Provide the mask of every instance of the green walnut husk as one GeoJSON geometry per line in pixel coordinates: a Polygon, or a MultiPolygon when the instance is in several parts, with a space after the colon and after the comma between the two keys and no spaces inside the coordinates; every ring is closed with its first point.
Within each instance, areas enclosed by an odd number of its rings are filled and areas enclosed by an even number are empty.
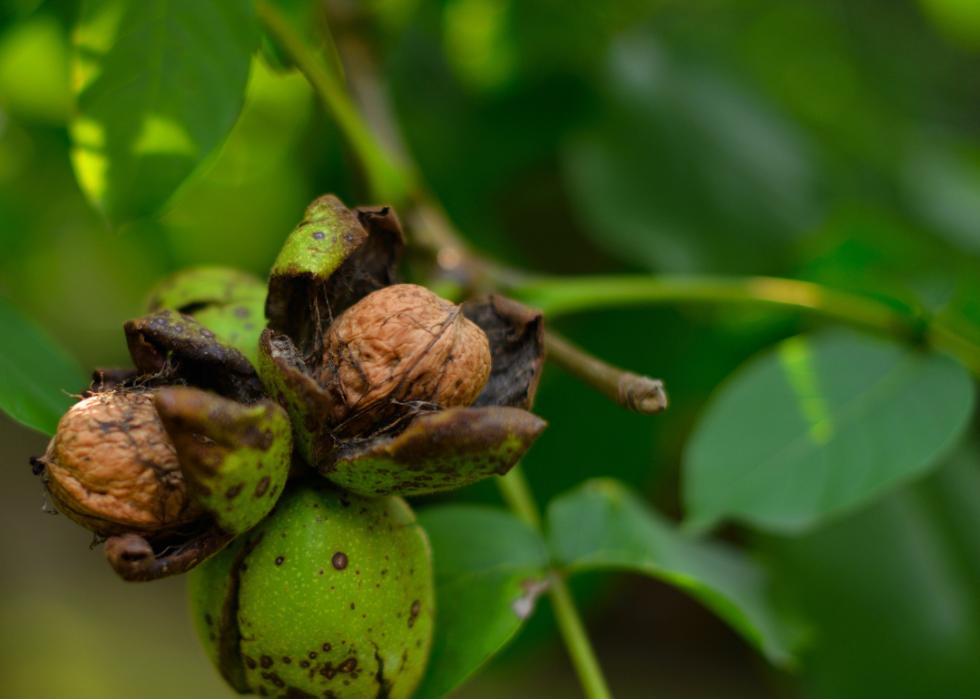
{"type": "Polygon", "coordinates": [[[315,200],[284,246],[272,270],[266,309],[269,326],[260,339],[257,369],[267,393],[290,413],[298,454],[325,477],[349,490],[366,495],[420,495],[444,491],[507,472],[524,455],[547,424],[530,412],[543,361],[543,315],[500,296],[472,299],[461,306],[463,316],[481,329],[490,344],[491,370],[483,390],[471,407],[447,407],[431,404],[399,413],[396,419],[385,420],[393,411],[378,410],[375,421],[356,434],[346,433],[333,420],[339,392],[324,383],[323,337],[337,317],[373,292],[397,283],[397,269],[404,241],[398,220],[388,207],[349,210],[335,197],[327,195],[315,200]]]}
{"type": "Polygon", "coordinates": [[[252,528],[270,512],[285,485],[289,471],[292,446],[289,418],[281,407],[267,400],[248,406],[201,391],[188,388],[168,388],[157,391],[155,400],[162,422],[174,443],[184,476],[195,498],[213,518],[220,529],[233,534],[241,534],[252,528]]]}
{"type": "Polygon", "coordinates": [[[178,272],[159,283],[151,292],[147,306],[150,312],[172,310],[191,317],[215,333],[218,340],[237,349],[255,364],[258,339],[265,326],[264,310],[267,292],[266,284],[250,274],[236,269],[221,267],[199,267],[178,272]]]}
{"type": "Polygon", "coordinates": [[[260,400],[249,406],[195,388],[165,387],[154,390],[154,401],[162,423],[174,445],[182,474],[191,496],[205,512],[196,525],[168,537],[149,538],[134,532],[113,535],[106,540],[105,549],[108,560],[118,575],[129,581],[149,581],[187,572],[232,541],[234,537],[254,527],[272,510],[283,490],[290,470],[292,442],[289,418],[280,406],[268,400],[260,400]]]}
{"type": "Polygon", "coordinates": [[[297,699],[308,697],[336,699],[376,698],[409,699],[424,674],[432,641],[434,604],[433,570],[427,538],[407,504],[399,498],[365,498],[339,491],[323,482],[290,486],[271,516],[190,574],[190,595],[195,626],[208,654],[230,685],[241,693],[297,699]]]}

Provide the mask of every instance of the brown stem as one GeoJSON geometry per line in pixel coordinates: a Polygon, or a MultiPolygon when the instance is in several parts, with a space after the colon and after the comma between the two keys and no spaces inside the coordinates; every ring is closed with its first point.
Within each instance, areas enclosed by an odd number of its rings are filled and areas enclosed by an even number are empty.
{"type": "Polygon", "coordinates": [[[395,112],[387,86],[380,78],[380,74],[371,44],[364,37],[363,18],[357,15],[348,15],[341,17],[341,12],[331,11],[328,4],[328,24],[351,95],[369,128],[388,153],[405,167],[410,167],[411,159],[400,128],[394,116],[395,112]]]}
{"type": "Polygon", "coordinates": [[[548,357],[579,380],[607,397],[623,408],[642,415],[655,415],[665,410],[668,405],[667,396],[661,381],[638,375],[613,366],[586,352],[555,331],[545,330],[545,344],[548,357]]]}

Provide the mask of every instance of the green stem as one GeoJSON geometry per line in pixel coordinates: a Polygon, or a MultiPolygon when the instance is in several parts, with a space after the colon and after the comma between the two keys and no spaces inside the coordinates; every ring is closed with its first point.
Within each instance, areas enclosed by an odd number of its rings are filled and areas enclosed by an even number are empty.
{"type": "Polygon", "coordinates": [[[963,337],[954,330],[941,321],[936,321],[931,324],[925,335],[926,343],[935,348],[952,354],[960,358],[979,380],[980,378],[980,346],[963,337]]]}
{"type": "Polygon", "coordinates": [[[904,313],[886,304],[870,298],[799,280],[765,277],[727,278],[723,277],[616,276],[563,278],[545,277],[532,278],[510,288],[510,295],[544,311],[549,320],[564,314],[615,306],[702,302],[717,303],[759,303],[809,311],[854,326],[890,335],[902,341],[921,341],[935,349],[955,355],[980,379],[980,346],[962,335],[942,320],[911,311],[904,313]]]}
{"type": "Polygon", "coordinates": [[[542,278],[528,280],[510,291],[516,297],[542,310],[550,317],[575,312],[618,305],[648,305],[654,303],[697,302],[742,302],[763,303],[812,311],[848,323],[908,338],[920,335],[923,329],[923,319],[899,311],[885,304],[869,298],[798,280],[766,277],[731,278],[719,277],[623,276],[604,277],[542,278]]]}
{"type": "MultiPolygon", "coordinates": [[[[562,637],[587,699],[613,699],[564,576],[558,569],[550,569],[548,576],[548,593],[562,637]]],[[[542,532],[542,518],[521,465],[517,464],[504,476],[495,479],[503,499],[512,511],[538,532],[542,532]]]]}
{"type": "Polygon", "coordinates": [[[501,495],[508,508],[538,532],[542,531],[542,520],[540,512],[520,462],[505,475],[495,479],[501,495]]]}
{"type": "Polygon", "coordinates": [[[552,570],[549,574],[549,598],[552,604],[558,625],[582,686],[588,699],[611,699],[611,694],[602,671],[594,654],[582,621],[563,575],[558,570],[552,570]]]}
{"type": "Polygon", "coordinates": [[[303,40],[280,10],[268,0],[255,0],[256,11],[259,19],[271,36],[277,40],[306,78],[340,128],[364,169],[373,198],[398,208],[411,200],[416,185],[412,170],[398,165],[396,159],[386,152],[357,111],[342,81],[317,54],[310,51],[303,40]]]}
{"type": "Polygon", "coordinates": [[[510,287],[509,294],[543,311],[549,319],[565,314],[615,306],[702,302],[717,303],[759,303],[809,311],[854,326],[890,335],[902,341],[918,340],[935,349],[955,355],[980,379],[980,345],[962,335],[941,319],[914,312],[902,312],[886,304],[870,298],[799,280],[765,277],[727,278],[722,277],[617,276],[561,278],[545,277],[532,278],[510,287]]]}

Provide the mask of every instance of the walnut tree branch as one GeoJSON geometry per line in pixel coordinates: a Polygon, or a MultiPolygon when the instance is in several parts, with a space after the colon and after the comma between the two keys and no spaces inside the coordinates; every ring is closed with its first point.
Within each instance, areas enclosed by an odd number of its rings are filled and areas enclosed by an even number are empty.
{"type": "Polygon", "coordinates": [[[583,350],[555,331],[546,328],[545,337],[545,344],[548,357],[576,378],[607,397],[622,408],[643,415],[655,415],[665,410],[668,404],[667,396],[661,381],[629,372],[609,364],[583,350]]]}

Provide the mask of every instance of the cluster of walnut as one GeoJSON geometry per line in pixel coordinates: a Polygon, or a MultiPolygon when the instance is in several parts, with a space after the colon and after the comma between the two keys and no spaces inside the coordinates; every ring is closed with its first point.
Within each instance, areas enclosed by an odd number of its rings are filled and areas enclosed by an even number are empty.
{"type": "MultiPolygon", "coordinates": [[[[350,438],[380,421],[387,424],[419,411],[471,405],[480,394],[491,372],[491,352],[485,332],[463,316],[460,307],[438,297],[426,288],[410,284],[396,284],[371,293],[339,316],[324,333],[321,370],[316,378],[335,397],[331,418],[338,436],[350,438]]],[[[203,510],[188,491],[174,445],[161,422],[151,391],[117,390],[100,393],[78,403],[63,418],[45,456],[40,459],[48,489],[58,509],[83,526],[102,535],[137,533],[149,539],[165,537],[201,517],[203,510]]]]}
{"type": "Polygon", "coordinates": [[[315,199],[287,240],[266,283],[238,271],[214,267],[189,270],[164,281],[151,296],[150,313],[123,326],[135,369],[108,370],[61,420],[44,457],[31,460],[59,511],[104,538],[109,565],[126,581],[145,581],[190,572],[193,619],[206,652],[233,689],[262,696],[409,699],[422,680],[433,641],[435,593],[430,544],[403,497],[441,492],[509,471],[547,425],[530,411],[543,359],[542,314],[496,295],[472,298],[459,307],[421,286],[397,283],[404,235],[391,207],[347,208],[333,195],[315,199]]]}

